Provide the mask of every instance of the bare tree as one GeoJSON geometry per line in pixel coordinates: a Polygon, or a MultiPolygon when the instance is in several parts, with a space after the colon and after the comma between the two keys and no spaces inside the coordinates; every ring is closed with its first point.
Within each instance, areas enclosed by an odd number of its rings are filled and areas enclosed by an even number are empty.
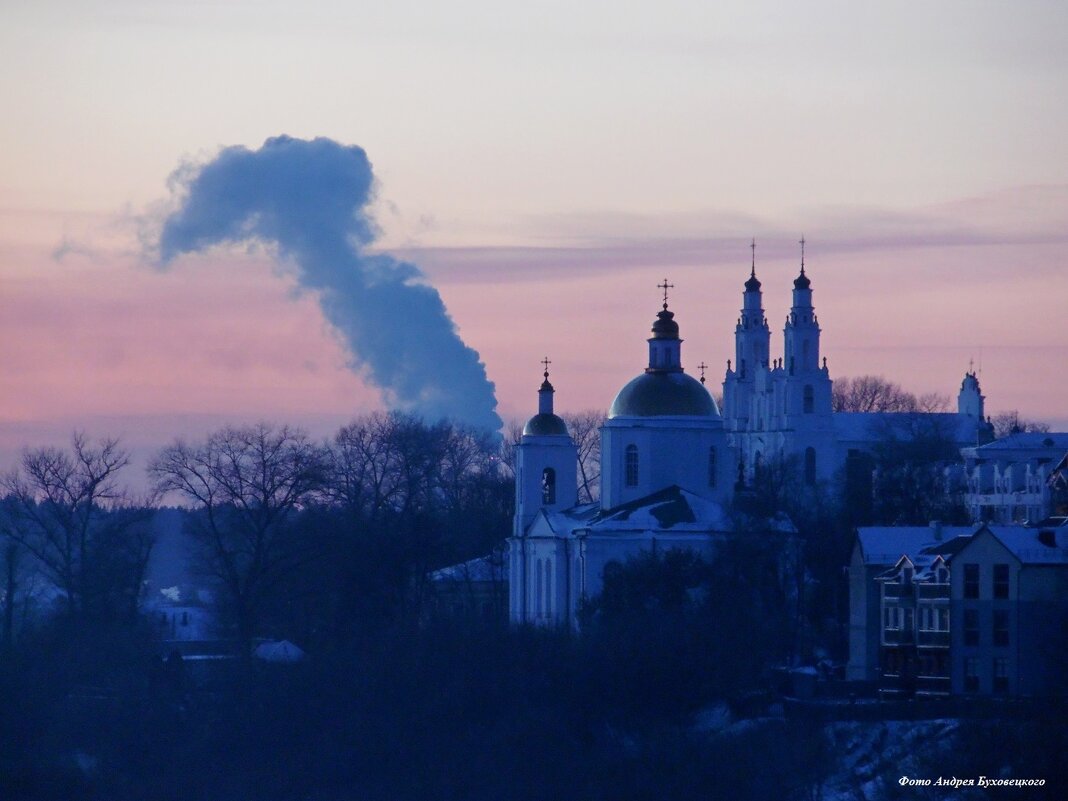
{"type": "Polygon", "coordinates": [[[285,574],[310,555],[294,535],[294,517],[321,492],[326,472],[326,453],[301,430],[261,423],[253,426],[224,428],[196,445],[179,440],[161,450],[148,467],[158,492],[179,494],[199,509],[193,532],[205,548],[208,566],[224,588],[244,652],[247,657],[263,609],[285,574]]]}
{"type": "Polygon", "coordinates": [[[1048,432],[1050,429],[1048,424],[1038,421],[1021,419],[1017,410],[997,413],[990,418],[995,438],[1002,438],[1016,433],[1031,432],[1048,432]]]}
{"type": "Polygon", "coordinates": [[[579,503],[593,502],[599,497],[600,461],[600,428],[604,420],[603,412],[591,409],[562,415],[577,449],[578,463],[579,503]]]}
{"type": "Polygon", "coordinates": [[[111,611],[117,599],[125,599],[128,610],[135,610],[153,541],[149,526],[147,503],[134,503],[116,478],[129,463],[129,456],[116,439],[106,438],[93,445],[83,433],[74,433],[69,451],[50,447],[25,450],[19,466],[0,479],[0,487],[8,496],[10,537],[36,559],[48,580],[64,594],[69,614],[78,615],[102,614],[111,611]]]}
{"type": "MultiPolygon", "coordinates": [[[[916,396],[905,390],[899,385],[880,376],[865,375],[853,378],[843,377],[835,380],[832,392],[832,407],[833,411],[858,412],[909,412],[921,410],[916,396]]],[[[937,395],[924,396],[927,404],[937,404],[937,395]]]]}

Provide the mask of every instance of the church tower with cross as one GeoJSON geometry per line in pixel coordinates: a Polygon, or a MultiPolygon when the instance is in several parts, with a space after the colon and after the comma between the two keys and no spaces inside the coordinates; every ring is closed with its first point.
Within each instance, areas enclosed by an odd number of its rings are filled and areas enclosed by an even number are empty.
{"type": "Polygon", "coordinates": [[[549,358],[542,359],[543,381],[538,392],[538,413],[527,421],[517,448],[516,461],[516,506],[514,530],[519,531],[528,526],[538,512],[543,509],[551,511],[570,508],[577,503],[577,451],[564,420],[554,413],[554,388],[549,381],[549,358]]]}
{"type": "Polygon", "coordinates": [[[663,303],[647,339],[649,356],[646,370],[621,388],[611,405],[602,430],[601,459],[602,467],[601,504],[611,507],[630,502],[666,487],[675,486],[716,501],[728,502],[733,489],[731,470],[722,418],[714,400],[702,383],[686,373],[682,363],[680,330],[668,303],[668,290],[674,287],[665,280],[658,287],[663,290],[663,303]]]}
{"type": "MultiPolygon", "coordinates": [[[[582,601],[601,592],[606,569],[645,552],[680,548],[712,560],[723,543],[738,535],[737,524],[764,476],[793,482],[791,492],[818,492],[844,478],[861,481],[872,473],[870,457],[889,436],[901,441],[921,431],[936,429],[958,448],[975,444],[983,429],[983,400],[976,375],[970,371],[961,386],[957,412],[832,411],[832,381],[821,351],[821,329],[813,303],[813,283],[806,271],[805,240],[801,238],[800,274],[793,280],[792,303],[784,325],[781,356],[770,357],[771,336],[755,266],[755,241],[751,242],[751,262],[735,332],[733,359],[727,362],[722,413],[706,387],[703,362],[697,365],[701,381],[685,372],[679,324],[669,302],[672,285],[666,278],[658,285],[663,299],[647,338],[648,357],[646,367],[616,393],[600,430],[600,495],[590,503],[577,504],[577,450],[564,421],[554,413],[548,358],[544,360],[538,412],[527,422],[517,452],[516,512],[513,535],[508,542],[510,618],[513,622],[575,626],[582,601]]],[[[796,530],[787,518],[762,521],[763,536],[778,544],[773,552],[789,560],[796,558],[796,530]]]]}

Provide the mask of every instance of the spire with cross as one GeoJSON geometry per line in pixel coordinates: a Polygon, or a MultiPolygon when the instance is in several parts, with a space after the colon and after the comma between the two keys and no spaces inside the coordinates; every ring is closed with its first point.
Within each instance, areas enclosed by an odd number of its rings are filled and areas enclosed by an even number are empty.
{"type": "Polygon", "coordinates": [[[549,381],[549,373],[548,366],[552,363],[547,356],[540,361],[543,366],[543,379],[544,379],[539,391],[544,392],[552,393],[554,389],[549,381]]]}
{"type": "Polygon", "coordinates": [[[673,286],[675,285],[668,283],[668,278],[664,278],[663,284],[658,284],[657,287],[663,290],[663,308],[666,310],[668,307],[668,290],[675,287],[673,286]]]}
{"type": "Polygon", "coordinates": [[[801,249],[801,275],[805,275],[805,245],[806,241],[803,234],[799,242],[801,249]]]}
{"type": "Polygon", "coordinates": [[[705,371],[708,367],[703,361],[697,366],[700,371],[700,381],[703,386],[706,381],[705,375],[705,371]]]}
{"type": "Polygon", "coordinates": [[[755,238],[753,238],[750,245],[751,253],[751,278],[755,278],[755,238]]]}

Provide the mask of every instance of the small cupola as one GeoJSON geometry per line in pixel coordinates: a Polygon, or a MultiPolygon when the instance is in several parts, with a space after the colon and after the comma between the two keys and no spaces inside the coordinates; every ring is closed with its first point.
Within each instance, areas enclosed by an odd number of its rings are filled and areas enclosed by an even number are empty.
{"type": "Polygon", "coordinates": [[[552,362],[546,357],[541,361],[544,367],[543,381],[539,389],[539,403],[538,414],[528,420],[523,430],[523,435],[544,436],[569,436],[565,421],[554,413],[554,405],[553,401],[555,390],[549,380],[548,366],[552,362]]]}
{"type": "Polygon", "coordinates": [[[679,325],[674,319],[674,313],[668,309],[668,289],[674,288],[665,278],[663,283],[657,286],[663,290],[663,306],[652,326],[651,331],[652,336],[647,340],[649,345],[649,361],[647,372],[681,372],[681,340],[679,336],[679,325]]]}

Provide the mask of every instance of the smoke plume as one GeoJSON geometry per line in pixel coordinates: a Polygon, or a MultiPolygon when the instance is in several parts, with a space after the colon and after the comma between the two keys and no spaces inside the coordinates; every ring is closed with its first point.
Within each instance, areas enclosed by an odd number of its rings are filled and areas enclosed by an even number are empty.
{"type": "Polygon", "coordinates": [[[418,267],[383,254],[366,254],[363,249],[374,240],[375,226],[367,211],[375,181],[365,150],[320,137],[310,141],[281,136],[268,139],[258,151],[236,146],[224,149],[215,159],[199,167],[179,169],[172,177],[172,187],[179,197],[178,209],[166,217],[158,243],[163,265],[180,255],[220,244],[255,240],[276,244],[280,255],[295,262],[299,287],[316,293],[325,316],[345,338],[356,368],[364,367],[391,407],[417,412],[430,419],[447,417],[494,431],[500,428],[493,388],[477,352],[462,342],[438,292],[426,283],[418,267]]]}

